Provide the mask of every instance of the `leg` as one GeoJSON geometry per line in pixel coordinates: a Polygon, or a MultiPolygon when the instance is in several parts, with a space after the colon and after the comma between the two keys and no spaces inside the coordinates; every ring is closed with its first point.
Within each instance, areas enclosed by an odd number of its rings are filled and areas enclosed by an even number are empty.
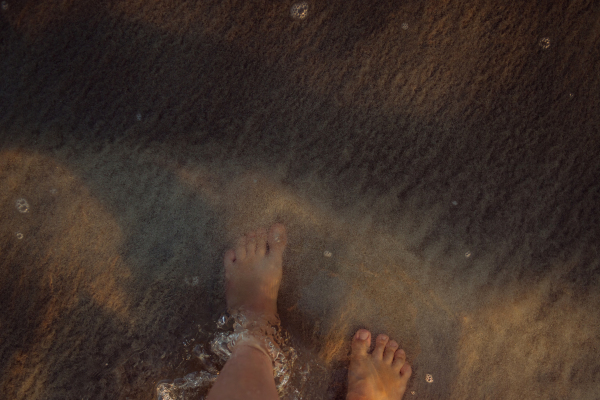
{"type": "MultiPolygon", "coordinates": [[[[285,228],[280,224],[275,224],[269,231],[261,230],[251,233],[239,239],[236,247],[225,254],[226,294],[228,307],[231,311],[242,309],[249,319],[264,316],[270,319],[277,319],[277,296],[282,275],[282,257],[286,242],[285,228]]],[[[272,360],[257,342],[245,341],[237,344],[232,351],[232,355],[219,375],[207,398],[209,400],[235,400],[239,399],[258,400],[275,400],[279,399],[274,380],[272,360]]]]}
{"type": "Polygon", "coordinates": [[[410,365],[406,361],[405,353],[394,340],[390,341],[386,335],[378,335],[375,348],[371,354],[367,353],[371,343],[371,333],[361,328],[355,335],[352,342],[351,360],[348,375],[348,389],[347,400],[399,400],[403,397],[407,384],[412,372],[410,365]]]}

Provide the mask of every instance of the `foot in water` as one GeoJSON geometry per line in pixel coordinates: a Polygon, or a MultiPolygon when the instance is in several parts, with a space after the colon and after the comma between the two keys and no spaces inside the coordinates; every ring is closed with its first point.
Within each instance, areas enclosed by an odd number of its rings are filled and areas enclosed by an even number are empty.
{"type": "Polygon", "coordinates": [[[277,318],[277,297],[282,275],[282,258],[287,240],[285,227],[281,224],[274,224],[269,231],[262,229],[250,233],[238,239],[234,249],[228,250],[224,257],[226,284],[226,295],[227,305],[230,311],[237,311],[241,309],[249,317],[262,315],[270,319],[277,318]]]}
{"type": "MultiPolygon", "coordinates": [[[[224,258],[226,281],[226,299],[229,312],[242,311],[247,318],[252,319],[266,318],[270,320],[277,320],[277,297],[282,275],[282,257],[287,241],[285,226],[276,223],[269,230],[263,229],[249,233],[238,240],[234,248],[226,251],[224,258]]],[[[401,400],[412,372],[410,365],[406,363],[404,350],[398,349],[398,344],[382,334],[377,339],[375,348],[372,354],[368,354],[371,342],[371,335],[368,330],[360,329],[352,340],[352,351],[348,377],[348,389],[347,400],[401,400]]],[[[214,398],[234,398],[228,395],[224,397],[214,392],[227,392],[227,389],[221,388],[212,392],[214,398]]],[[[239,381],[246,375],[246,367],[240,364],[241,371],[239,381]]],[[[267,375],[270,386],[274,387],[271,371],[267,375]]],[[[253,378],[253,384],[257,384],[258,380],[253,378]]],[[[239,351],[249,351],[253,349],[242,349],[239,351]]],[[[232,365],[230,371],[238,367],[232,365]]]]}
{"type": "Polygon", "coordinates": [[[351,360],[348,373],[348,387],[347,400],[400,400],[403,396],[409,379],[412,373],[411,367],[406,361],[406,355],[404,350],[400,349],[397,342],[390,340],[385,334],[377,337],[375,348],[371,354],[367,354],[371,344],[371,332],[361,328],[354,336],[352,343],[351,360]]]}

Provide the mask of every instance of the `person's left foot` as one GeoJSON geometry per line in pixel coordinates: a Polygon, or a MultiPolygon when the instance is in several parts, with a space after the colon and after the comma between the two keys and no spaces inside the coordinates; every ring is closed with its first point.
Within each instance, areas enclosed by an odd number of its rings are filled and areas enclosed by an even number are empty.
{"type": "Polygon", "coordinates": [[[226,284],[226,297],[228,309],[232,311],[243,310],[247,313],[267,316],[267,318],[276,317],[277,313],[277,297],[282,275],[282,258],[287,240],[285,228],[282,224],[274,224],[269,231],[262,229],[249,233],[239,239],[234,249],[227,250],[224,257],[226,284]]]}
{"type": "Polygon", "coordinates": [[[399,349],[399,344],[385,335],[378,335],[372,354],[367,354],[371,344],[371,332],[361,328],[355,335],[352,341],[351,359],[348,374],[348,391],[346,400],[401,400],[412,372],[411,366],[406,361],[406,355],[403,349],[399,349]]]}

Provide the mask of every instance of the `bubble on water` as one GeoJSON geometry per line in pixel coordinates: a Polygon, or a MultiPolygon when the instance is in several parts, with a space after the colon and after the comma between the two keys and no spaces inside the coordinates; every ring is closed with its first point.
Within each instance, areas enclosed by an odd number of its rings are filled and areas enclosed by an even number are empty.
{"type": "Polygon", "coordinates": [[[16,235],[17,239],[21,240],[21,238],[22,240],[24,236],[23,235],[21,232],[17,232],[16,235]]]}
{"type": "Polygon", "coordinates": [[[332,257],[332,252],[326,250],[323,254],[324,256],[329,258],[332,257]]]}
{"type": "Polygon", "coordinates": [[[401,26],[403,30],[407,30],[409,27],[408,23],[405,22],[404,24],[403,22],[401,26]]]}
{"type": "Polygon", "coordinates": [[[458,204],[458,202],[456,201],[452,201],[452,205],[455,206],[459,205],[458,204]]]}
{"type": "Polygon", "coordinates": [[[301,20],[307,17],[308,13],[308,3],[306,2],[301,2],[293,5],[291,8],[290,14],[292,18],[296,19],[301,20]]]}
{"type": "Polygon", "coordinates": [[[21,198],[16,201],[16,207],[19,212],[23,213],[27,213],[29,210],[29,205],[27,201],[23,198],[21,198]]]}
{"type": "Polygon", "coordinates": [[[222,329],[224,328],[228,321],[227,315],[223,314],[218,320],[217,323],[217,328],[222,329]]]}
{"type": "Polygon", "coordinates": [[[54,195],[57,194],[57,189],[53,188],[51,189],[50,190],[50,194],[54,195]]]}
{"type": "Polygon", "coordinates": [[[1,4],[2,10],[6,10],[4,11],[8,10],[9,5],[8,4],[6,1],[2,1],[1,4]]]}
{"type": "Polygon", "coordinates": [[[569,93],[569,97],[572,99],[574,96],[574,94],[573,93],[569,93]]]}
{"type": "Polygon", "coordinates": [[[141,113],[137,113],[136,118],[139,122],[140,121],[142,120],[142,115],[141,113]]]}
{"type": "Polygon", "coordinates": [[[547,37],[543,37],[545,38],[540,39],[539,44],[542,49],[547,49],[550,47],[550,43],[551,43],[549,38],[547,37]]]}
{"type": "Polygon", "coordinates": [[[431,374],[426,374],[426,377],[425,378],[426,382],[431,383],[433,382],[433,378],[431,374]]]}
{"type": "Polygon", "coordinates": [[[465,256],[466,258],[470,258],[472,254],[471,252],[467,251],[465,254],[465,256]]]}

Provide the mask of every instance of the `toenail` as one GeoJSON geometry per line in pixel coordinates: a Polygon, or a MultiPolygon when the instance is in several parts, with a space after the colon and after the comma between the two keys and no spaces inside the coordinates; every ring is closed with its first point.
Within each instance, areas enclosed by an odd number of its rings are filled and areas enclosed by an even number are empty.
{"type": "Polygon", "coordinates": [[[274,237],[274,241],[278,243],[281,242],[281,238],[279,234],[275,234],[274,237]]]}
{"type": "Polygon", "coordinates": [[[358,338],[362,340],[366,340],[367,339],[369,334],[368,332],[363,330],[358,332],[358,338]]]}
{"type": "Polygon", "coordinates": [[[378,341],[383,341],[381,342],[388,340],[388,337],[385,335],[380,335],[378,339],[380,340],[378,341]]]}

